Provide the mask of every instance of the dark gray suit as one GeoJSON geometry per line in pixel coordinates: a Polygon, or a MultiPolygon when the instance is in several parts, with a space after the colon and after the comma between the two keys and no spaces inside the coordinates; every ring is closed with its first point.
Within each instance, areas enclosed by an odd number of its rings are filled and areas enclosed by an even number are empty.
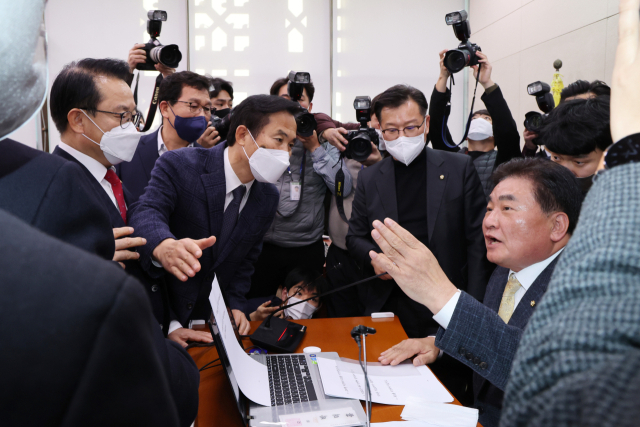
{"type": "Polygon", "coordinates": [[[635,163],[616,167],[598,175],[584,202],[576,229],[558,264],[544,299],[533,315],[522,338],[505,392],[501,426],[637,426],[640,422],[638,364],[640,336],[640,164],[635,163]]]}
{"type": "Polygon", "coordinates": [[[545,292],[558,259],[556,257],[543,271],[529,288],[516,308],[507,325],[497,314],[508,279],[510,270],[502,267],[496,268],[488,284],[483,304],[462,291],[447,329],[440,328],[436,337],[436,346],[474,370],[473,384],[475,405],[480,411],[480,422],[484,427],[498,426],[504,390],[511,369],[511,365],[524,329],[529,319],[545,292]]]}

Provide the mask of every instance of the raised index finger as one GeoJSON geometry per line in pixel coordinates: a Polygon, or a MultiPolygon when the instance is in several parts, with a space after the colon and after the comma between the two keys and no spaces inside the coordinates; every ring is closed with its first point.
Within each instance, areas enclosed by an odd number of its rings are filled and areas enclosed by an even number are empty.
{"type": "Polygon", "coordinates": [[[638,54],[640,33],[639,11],[640,7],[640,0],[620,0],[620,7],[619,30],[619,39],[616,58],[616,63],[632,63],[638,54]]]}
{"type": "Polygon", "coordinates": [[[392,230],[407,246],[413,249],[418,248],[421,244],[421,242],[413,236],[413,235],[390,218],[386,218],[384,221],[385,226],[392,230]]]}

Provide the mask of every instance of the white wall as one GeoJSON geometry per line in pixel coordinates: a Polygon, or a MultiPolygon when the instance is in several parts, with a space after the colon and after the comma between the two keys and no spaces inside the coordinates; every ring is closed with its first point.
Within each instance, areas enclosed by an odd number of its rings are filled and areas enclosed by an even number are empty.
{"type": "MultiPolygon", "coordinates": [[[[94,0],[58,0],[47,3],[45,18],[49,44],[48,57],[50,80],[49,87],[64,65],[74,60],[90,57],[97,58],[111,57],[126,60],[130,49],[136,43],[146,43],[149,39],[146,29],[146,10],[157,9],[167,10],[168,20],[164,22],[159,40],[164,44],[178,44],[183,55],[183,59],[178,70],[185,70],[187,65],[186,56],[187,47],[186,30],[187,21],[186,2],[181,0],[112,0],[105,2],[94,0]]],[[[140,79],[139,100],[139,107],[146,115],[157,72],[144,72],[140,79]]],[[[49,145],[52,152],[60,139],[59,134],[50,118],[49,145]]]]}
{"type": "MultiPolygon", "coordinates": [[[[598,79],[610,84],[617,42],[618,12],[618,0],[470,0],[470,18],[472,33],[471,41],[477,43],[488,56],[493,66],[493,80],[500,85],[522,135],[524,116],[528,111],[539,111],[534,98],[526,94],[526,86],[530,83],[540,80],[550,84],[555,71],[552,64],[557,59],[563,60],[562,75],[565,86],[579,79],[591,81],[598,79]]],[[[471,98],[475,80],[470,76],[469,85],[471,98]]],[[[483,108],[482,101],[477,100],[475,109],[483,108]]],[[[478,87],[478,98],[483,93],[482,86],[478,87]]]]}

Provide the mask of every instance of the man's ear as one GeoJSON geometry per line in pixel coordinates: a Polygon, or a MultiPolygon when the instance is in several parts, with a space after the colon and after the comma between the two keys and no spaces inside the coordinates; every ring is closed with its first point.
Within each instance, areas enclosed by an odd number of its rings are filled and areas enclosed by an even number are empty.
{"type": "Polygon", "coordinates": [[[246,143],[246,137],[251,138],[248,131],[247,127],[243,125],[239,125],[236,129],[235,135],[236,139],[235,143],[240,145],[244,147],[246,143]]]}
{"type": "Polygon", "coordinates": [[[85,134],[83,121],[84,113],[80,109],[74,108],[69,111],[67,115],[68,124],[67,129],[69,129],[73,132],[79,134],[85,134]]]}
{"type": "Polygon", "coordinates": [[[427,141],[430,127],[430,117],[428,114],[425,119],[425,128],[426,126],[425,133],[425,142],[427,141]]]}
{"type": "Polygon", "coordinates": [[[288,297],[288,291],[283,285],[281,293],[282,301],[285,301],[288,297]]]}
{"type": "Polygon", "coordinates": [[[552,228],[550,237],[553,242],[558,242],[564,238],[567,235],[569,227],[569,219],[566,213],[561,212],[557,212],[551,216],[552,228]]]}
{"type": "Polygon", "coordinates": [[[308,112],[311,112],[313,105],[313,103],[311,102],[309,103],[308,112]]]}
{"type": "Polygon", "coordinates": [[[162,101],[161,103],[160,101],[159,108],[160,112],[163,117],[168,119],[170,116],[169,111],[170,111],[169,107],[169,103],[166,101],[162,101]]]}

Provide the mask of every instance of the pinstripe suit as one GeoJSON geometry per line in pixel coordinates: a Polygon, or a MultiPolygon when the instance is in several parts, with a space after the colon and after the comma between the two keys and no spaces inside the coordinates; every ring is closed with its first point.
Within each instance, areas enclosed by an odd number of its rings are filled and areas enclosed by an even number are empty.
{"type": "Polygon", "coordinates": [[[558,264],[544,299],[536,311],[523,335],[506,389],[501,426],[576,426],[580,425],[621,426],[640,424],[638,372],[629,369],[640,365],[640,263],[640,163],[618,166],[598,177],[585,200],[577,228],[558,264]]]}
{"type": "Polygon", "coordinates": [[[474,370],[473,386],[474,390],[474,406],[480,410],[480,422],[484,427],[498,426],[502,402],[503,392],[522,333],[535,308],[529,301],[539,301],[545,292],[558,259],[556,257],[540,274],[526,292],[507,324],[497,315],[509,275],[509,269],[501,267],[496,268],[489,281],[483,303],[462,291],[447,329],[440,328],[436,337],[436,346],[474,370]]]}

